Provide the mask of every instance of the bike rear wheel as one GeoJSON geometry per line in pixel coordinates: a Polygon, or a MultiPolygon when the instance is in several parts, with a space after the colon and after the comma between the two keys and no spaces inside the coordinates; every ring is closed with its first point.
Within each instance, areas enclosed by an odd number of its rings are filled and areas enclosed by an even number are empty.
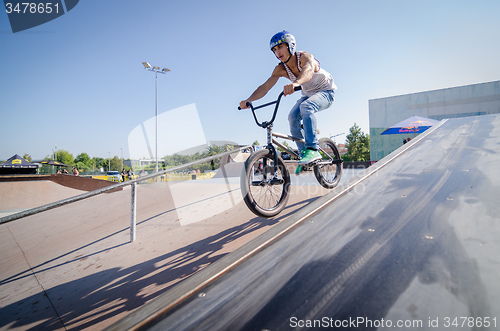
{"type": "Polygon", "coordinates": [[[269,150],[265,149],[254,153],[246,160],[244,171],[241,177],[241,187],[244,200],[249,209],[258,216],[265,217],[272,217],[283,211],[289,197],[290,175],[282,159],[278,156],[278,162],[277,171],[275,174],[274,159],[274,155],[269,150]]]}
{"type": "Polygon", "coordinates": [[[320,184],[321,185],[326,188],[331,189],[337,186],[340,180],[342,172],[343,166],[341,162],[340,154],[335,144],[331,139],[327,138],[321,138],[319,141],[320,153],[322,156],[322,160],[315,164],[313,168],[315,176],[320,184]]]}

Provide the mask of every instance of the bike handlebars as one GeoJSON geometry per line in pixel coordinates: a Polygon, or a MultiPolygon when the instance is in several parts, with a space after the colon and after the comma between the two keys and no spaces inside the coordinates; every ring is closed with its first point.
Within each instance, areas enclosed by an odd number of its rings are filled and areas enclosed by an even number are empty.
{"type": "MultiPolygon", "coordinates": [[[[273,123],[276,117],[278,107],[281,99],[285,92],[281,92],[278,97],[277,100],[255,107],[249,102],[246,103],[247,106],[251,108],[254,118],[258,126],[265,128],[266,128],[273,123]],[[268,122],[264,121],[265,122],[259,123],[259,122],[256,115],[255,110],[258,109],[269,106],[275,104],[276,104],[272,119],[268,122]]],[[[296,87],[295,86],[294,91],[298,91],[302,89],[301,85],[296,87]]],[[[241,110],[241,107],[238,107],[238,110],[241,110]]]]}

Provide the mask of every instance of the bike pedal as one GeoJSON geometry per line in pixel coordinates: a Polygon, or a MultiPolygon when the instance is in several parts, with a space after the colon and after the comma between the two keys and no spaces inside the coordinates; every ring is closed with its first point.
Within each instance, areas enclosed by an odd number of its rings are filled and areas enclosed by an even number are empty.
{"type": "Polygon", "coordinates": [[[270,185],[282,185],[284,184],[284,180],[280,178],[275,178],[270,181],[270,185]]]}
{"type": "Polygon", "coordinates": [[[313,167],[321,161],[322,160],[315,160],[317,161],[313,161],[305,165],[304,166],[308,168],[312,168],[313,167]]]}

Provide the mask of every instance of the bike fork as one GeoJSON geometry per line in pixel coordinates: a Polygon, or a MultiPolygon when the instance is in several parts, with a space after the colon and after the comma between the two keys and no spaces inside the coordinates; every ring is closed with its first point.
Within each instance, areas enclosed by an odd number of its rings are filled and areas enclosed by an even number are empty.
{"type": "Polygon", "coordinates": [[[274,174],[273,179],[270,181],[273,182],[277,179],[278,175],[278,154],[275,148],[272,143],[272,125],[268,125],[266,128],[267,132],[267,147],[266,147],[272,154],[274,158],[274,174]]]}

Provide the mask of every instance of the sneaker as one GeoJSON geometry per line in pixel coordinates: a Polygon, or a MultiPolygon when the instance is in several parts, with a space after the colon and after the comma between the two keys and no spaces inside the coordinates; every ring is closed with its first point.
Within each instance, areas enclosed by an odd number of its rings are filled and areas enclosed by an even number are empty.
{"type": "Polygon", "coordinates": [[[299,175],[303,170],[303,169],[302,165],[298,165],[295,171],[295,175],[299,175]]]}
{"type": "Polygon", "coordinates": [[[321,160],[321,155],[318,151],[307,149],[304,154],[300,161],[297,163],[300,165],[306,165],[318,160],[321,160]]]}

